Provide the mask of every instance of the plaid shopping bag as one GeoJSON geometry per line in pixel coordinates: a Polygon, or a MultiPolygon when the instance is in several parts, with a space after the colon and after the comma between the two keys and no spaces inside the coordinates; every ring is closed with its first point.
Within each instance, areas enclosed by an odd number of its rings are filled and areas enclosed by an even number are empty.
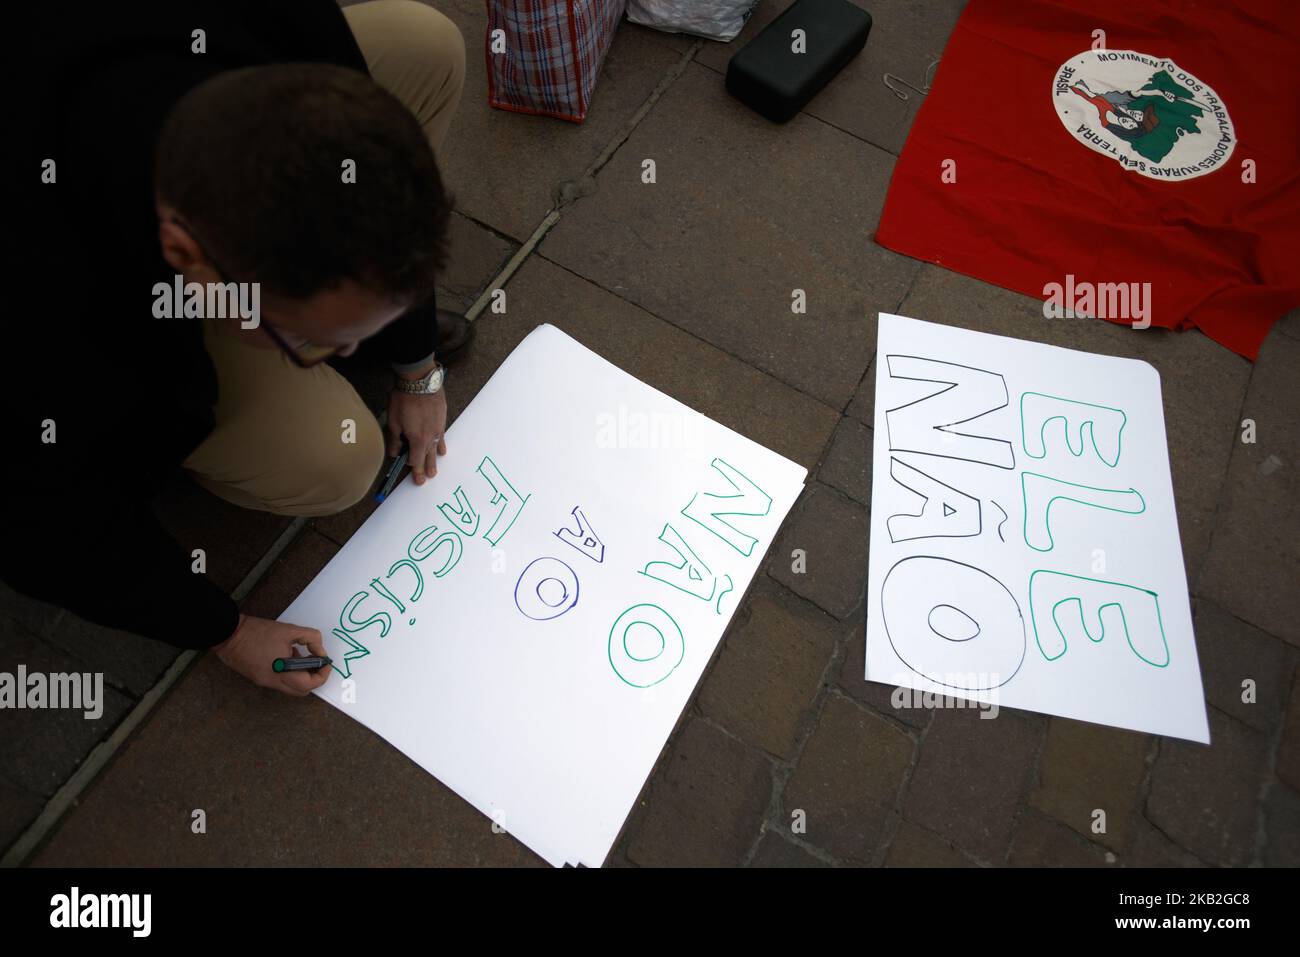
{"type": "Polygon", "coordinates": [[[549,116],[580,123],[584,120],[597,75],[612,40],[615,29],[624,12],[627,0],[487,0],[488,21],[485,42],[490,106],[501,109],[549,116]],[[494,52],[493,35],[498,29],[504,32],[504,51],[494,52]]]}

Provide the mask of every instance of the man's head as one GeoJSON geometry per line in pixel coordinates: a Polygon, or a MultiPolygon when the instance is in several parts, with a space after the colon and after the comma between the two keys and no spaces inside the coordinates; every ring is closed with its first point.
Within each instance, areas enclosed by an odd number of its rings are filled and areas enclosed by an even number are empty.
{"type": "Polygon", "coordinates": [[[163,126],[156,149],[154,181],[163,256],[173,268],[195,282],[260,282],[262,315],[281,332],[320,345],[346,346],[372,334],[433,291],[435,269],[442,264],[449,204],[432,151],[415,118],[398,100],[361,72],[326,64],[284,64],[249,68],[220,74],[187,93],[173,108],[163,126]]]}

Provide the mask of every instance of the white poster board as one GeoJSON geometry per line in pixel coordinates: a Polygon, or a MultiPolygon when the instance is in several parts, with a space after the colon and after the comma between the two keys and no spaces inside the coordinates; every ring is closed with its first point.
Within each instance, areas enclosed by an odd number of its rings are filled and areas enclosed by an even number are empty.
{"type": "Polygon", "coordinates": [[[522,341],[447,432],[448,451],[435,478],[420,487],[404,480],[283,614],[280,620],[320,629],[337,670],[317,693],[383,737],[552,864],[601,865],[784,517],[801,491],[806,470],[688,408],[618,369],[553,327],[543,325],[522,341]]]}
{"type": "Polygon", "coordinates": [[[927,693],[942,700],[1019,708],[1208,743],[1209,735],[1172,489],[1158,372],[1146,362],[1097,355],[881,314],[877,351],[866,661],[866,678],[927,693]]]}

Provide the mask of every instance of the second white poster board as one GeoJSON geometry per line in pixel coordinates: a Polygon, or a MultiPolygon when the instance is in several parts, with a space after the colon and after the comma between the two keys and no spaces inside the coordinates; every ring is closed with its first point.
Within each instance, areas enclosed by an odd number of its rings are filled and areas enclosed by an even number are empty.
{"type": "Polygon", "coordinates": [[[943,699],[1013,707],[1208,743],[1209,735],[1175,509],[1158,372],[1144,361],[1097,355],[884,314],[880,315],[876,372],[866,677],[943,699]]]}

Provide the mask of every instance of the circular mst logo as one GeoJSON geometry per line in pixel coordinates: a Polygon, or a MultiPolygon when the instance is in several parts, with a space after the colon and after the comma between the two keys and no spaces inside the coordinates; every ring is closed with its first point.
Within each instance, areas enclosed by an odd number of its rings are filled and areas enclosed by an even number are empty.
{"type": "Polygon", "coordinates": [[[1172,60],[1132,51],[1090,50],[1068,60],[1055,73],[1052,92],[1055,110],[1069,134],[1089,148],[1114,159],[1124,168],[1154,179],[1183,180],[1205,175],[1223,166],[1235,148],[1236,135],[1225,105],[1210,86],[1177,66],[1172,60]]]}

